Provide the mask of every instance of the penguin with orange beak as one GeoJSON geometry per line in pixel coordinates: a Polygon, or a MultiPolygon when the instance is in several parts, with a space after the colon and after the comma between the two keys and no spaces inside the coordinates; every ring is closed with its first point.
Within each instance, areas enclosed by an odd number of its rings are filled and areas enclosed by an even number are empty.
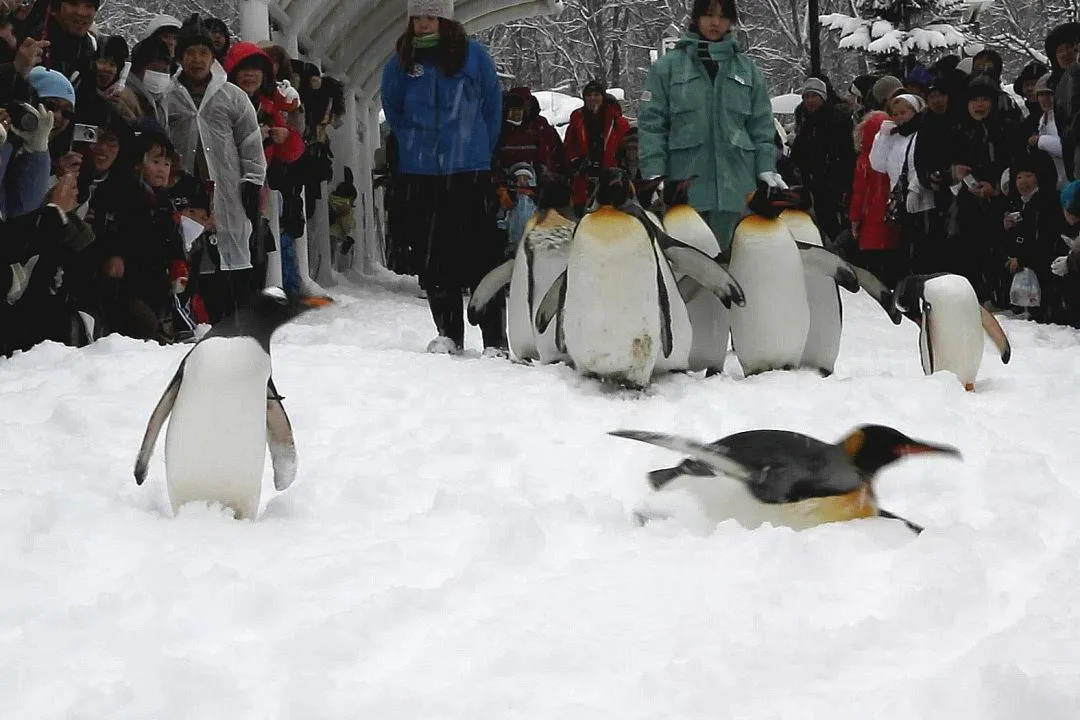
{"type": "Polygon", "coordinates": [[[879,507],[874,488],[875,477],[882,469],[907,456],[931,453],[960,458],[960,452],[954,447],[915,440],[893,428],[880,425],[862,425],[834,445],[800,433],[774,429],[743,431],[707,444],[679,436],[638,430],[616,430],[609,434],[648,443],[686,454],[687,458],[677,466],[648,472],[649,485],[657,491],[682,487],[695,496],[710,519],[719,522],[731,518],[750,529],[767,523],[799,530],[826,523],[878,516],[900,520],[917,534],[924,528],[879,507]]]}

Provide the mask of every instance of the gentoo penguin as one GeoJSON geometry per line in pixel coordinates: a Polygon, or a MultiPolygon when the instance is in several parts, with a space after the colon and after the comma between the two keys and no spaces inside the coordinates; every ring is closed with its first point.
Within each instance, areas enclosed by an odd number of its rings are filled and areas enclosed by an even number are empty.
{"type": "Polygon", "coordinates": [[[881,469],[908,455],[934,452],[960,458],[960,452],[952,447],[915,440],[888,426],[862,425],[834,445],[803,434],[780,430],[754,430],[737,433],[708,444],[673,435],[635,430],[617,430],[610,434],[668,448],[690,456],[677,466],[648,472],[649,483],[654,490],[685,488],[695,496],[714,523],[733,518],[750,530],[768,521],[772,525],[803,529],[824,523],[876,516],[899,519],[918,534],[923,528],[878,507],[873,485],[875,476],[881,469]]]}
{"type": "Polygon", "coordinates": [[[664,233],[633,198],[633,187],[624,171],[614,168],[603,171],[595,198],[595,208],[583,217],[575,229],[566,271],[556,280],[541,302],[535,319],[537,331],[544,333],[554,319],[556,339],[579,371],[635,388],[647,387],[655,370],[687,369],[692,333],[686,308],[678,292],[673,271],[688,274],[727,303],[743,301],[740,286],[716,260],[664,233]]]}
{"type": "Polygon", "coordinates": [[[554,326],[544,333],[537,332],[533,319],[540,301],[559,275],[566,270],[574,228],[574,223],[560,214],[556,209],[546,206],[547,194],[541,191],[538,197],[539,210],[527,224],[514,258],[494,269],[484,278],[470,297],[468,316],[471,323],[477,324],[484,307],[506,284],[510,286],[507,306],[508,338],[511,351],[518,360],[537,360],[543,363],[557,362],[568,358],[556,347],[554,326]]]}
{"type": "MultiPolygon", "coordinates": [[[[705,370],[708,375],[718,374],[723,370],[730,334],[730,318],[728,309],[718,298],[689,276],[678,273],[676,278],[681,296],[686,304],[693,332],[692,344],[689,359],[689,369],[694,371],[705,370]]],[[[689,186],[692,180],[671,183],[670,189],[665,187],[665,200],[666,210],[663,217],[663,227],[667,234],[713,258],[720,257],[721,247],[711,228],[689,203],[689,186]]]]}
{"type": "Polygon", "coordinates": [[[1011,357],[1011,347],[1007,337],[993,314],[980,305],[974,289],[965,277],[953,274],[942,273],[929,275],[911,275],[900,281],[894,295],[895,304],[905,315],[920,326],[920,352],[923,371],[928,375],[943,370],[953,372],[968,391],[973,391],[983,353],[983,333],[989,334],[999,353],[1002,363],[1007,364],[1011,357]]]}
{"type": "Polygon", "coordinates": [[[166,481],[173,512],[189,501],[217,502],[232,509],[238,519],[253,519],[258,511],[267,445],[273,462],[275,488],[281,492],[292,483],[298,466],[291,425],[271,377],[270,339],[274,331],[310,308],[328,306],[330,298],[288,296],[280,288],[268,288],[233,316],[224,318],[188,352],[155,408],[147,426],[134,471],[137,484],[143,484],[156,440],[167,416],[169,420],[165,446],[166,481]]]}
{"type": "Polygon", "coordinates": [[[859,291],[859,284],[852,268],[835,255],[820,247],[797,243],[788,226],[779,216],[785,209],[806,207],[806,197],[796,188],[780,191],[762,186],[748,198],[748,214],[740,220],[734,231],[729,269],[739,280],[746,295],[746,305],[733,311],[731,323],[732,346],[746,376],[766,371],[800,367],[812,322],[805,275],[826,276],[853,292],[859,291]]]}

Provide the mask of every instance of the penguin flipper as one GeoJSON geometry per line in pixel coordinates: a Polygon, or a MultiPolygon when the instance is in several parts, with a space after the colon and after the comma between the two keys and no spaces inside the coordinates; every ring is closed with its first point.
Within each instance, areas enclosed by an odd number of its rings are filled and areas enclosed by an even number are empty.
{"type": "Polygon", "coordinates": [[[567,272],[563,271],[552,284],[542,299],[537,309],[534,321],[537,331],[541,333],[545,332],[550,324],[560,313],[565,297],[567,281],[567,272]]]}
{"type": "Polygon", "coordinates": [[[889,511],[879,508],[878,509],[878,516],[890,519],[900,520],[912,531],[917,534],[921,534],[925,528],[889,511]]]}
{"type": "Polygon", "coordinates": [[[701,284],[689,276],[685,276],[677,282],[677,287],[679,292],[685,303],[689,303],[697,297],[704,288],[701,284]]]}
{"type": "Polygon", "coordinates": [[[272,379],[268,383],[267,408],[267,438],[274,474],[274,485],[276,490],[282,491],[288,488],[295,479],[298,463],[297,454],[291,424],[272,379]]]}
{"type": "Polygon", "coordinates": [[[137,458],[134,470],[134,475],[137,485],[141,486],[146,478],[150,458],[164,422],[172,410],[178,395],[183,376],[184,365],[182,362],[157,404],[149,420],[137,458]]]}
{"type": "Polygon", "coordinates": [[[883,309],[889,316],[894,325],[901,325],[904,315],[896,305],[893,291],[885,286],[874,274],[858,266],[850,265],[858,281],[859,286],[869,294],[883,309]]]}
{"type": "Polygon", "coordinates": [[[1009,341],[1003,330],[994,315],[984,307],[980,306],[982,325],[985,331],[990,337],[999,352],[1000,357],[1003,364],[1008,364],[1011,358],[1011,346],[1009,341]]]}
{"type": "Polygon", "coordinates": [[[861,289],[860,281],[854,268],[841,258],[833,253],[819,246],[797,242],[804,265],[818,270],[827,276],[834,278],[839,285],[849,292],[856,293],[861,289]]]}
{"type": "Polygon", "coordinates": [[[467,312],[469,322],[474,325],[479,325],[480,315],[484,308],[499,291],[510,283],[513,273],[514,259],[510,259],[493,269],[481,280],[476,289],[472,292],[467,312]]]}
{"type": "MultiPolygon", "coordinates": [[[[608,434],[659,446],[689,455],[691,461],[699,461],[705,465],[712,468],[719,474],[726,475],[745,482],[750,482],[756,473],[733,459],[716,447],[678,436],[662,433],[632,430],[614,430],[608,434]]],[[[679,474],[700,474],[700,472],[684,473],[681,469],[679,474]]],[[[700,464],[692,466],[700,470],[700,464]]]]}
{"type": "Polygon", "coordinates": [[[716,475],[716,471],[709,465],[700,461],[692,459],[686,459],[677,466],[650,471],[647,475],[651,487],[655,490],[660,490],[675,479],[681,476],[687,476],[708,477],[716,475]]]}
{"type": "Polygon", "coordinates": [[[745,306],[745,296],[743,290],[735,278],[718,262],[696,249],[680,243],[663,248],[663,252],[676,272],[692,278],[716,295],[728,309],[733,303],[739,306],[745,306]]]}

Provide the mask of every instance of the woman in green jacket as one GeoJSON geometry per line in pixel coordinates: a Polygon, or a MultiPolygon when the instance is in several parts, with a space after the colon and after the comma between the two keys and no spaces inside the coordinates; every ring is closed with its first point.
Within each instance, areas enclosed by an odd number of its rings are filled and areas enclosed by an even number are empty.
{"type": "Polygon", "coordinates": [[[639,114],[640,162],[643,178],[665,176],[667,183],[696,176],[689,189],[690,204],[707,220],[725,253],[729,252],[734,228],[744,208],[746,196],[755,190],[758,179],[772,187],[787,188],[775,168],[774,126],[769,94],[761,71],[739,46],[733,27],[737,21],[736,0],[694,0],[690,29],[674,47],[653,65],[647,78],[639,114]]]}

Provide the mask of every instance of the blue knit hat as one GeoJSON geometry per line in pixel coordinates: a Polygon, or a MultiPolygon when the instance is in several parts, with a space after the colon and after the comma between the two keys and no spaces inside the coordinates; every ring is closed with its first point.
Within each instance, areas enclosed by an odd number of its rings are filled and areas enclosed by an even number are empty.
{"type": "Polygon", "coordinates": [[[30,72],[26,78],[34,89],[39,99],[54,98],[67,100],[74,107],[76,100],[74,88],[70,82],[62,73],[39,66],[35,66],[30,72]]]}
{"type": "Polygon", "coordinates": [[[1060,192],[1060,199],[1062,208],[1074,215],[1080,215],[1080,181],[1072,181],[1065,185],[1060,192]]]}

